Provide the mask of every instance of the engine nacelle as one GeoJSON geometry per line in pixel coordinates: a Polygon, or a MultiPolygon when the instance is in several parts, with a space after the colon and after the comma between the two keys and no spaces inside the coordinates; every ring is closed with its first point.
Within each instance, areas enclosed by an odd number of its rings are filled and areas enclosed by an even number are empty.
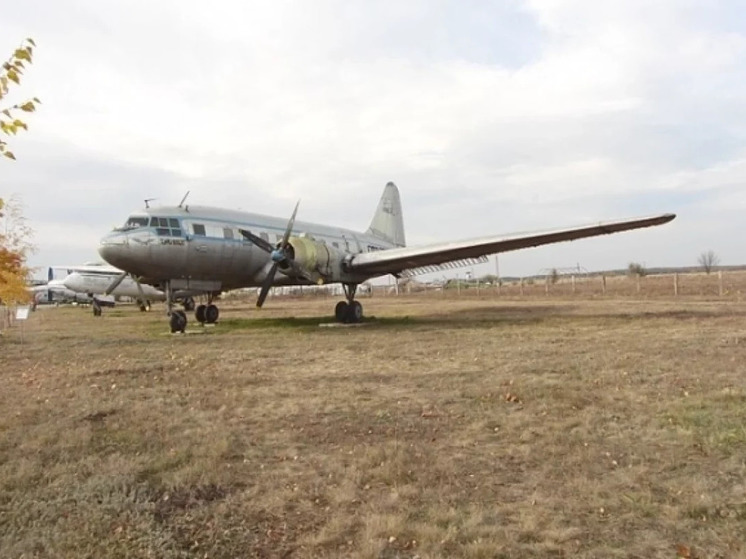
{"type": "Polygon", "coordinates": [[[292,248],[292,258],[305,269],[313,273],[320,275],[324,282],[329,282],[340,281],[342,278],[342,262],[345,256],[344,253],[322,242],[317,241],[311,237],[291,237],[288,242],[292,248]]]}

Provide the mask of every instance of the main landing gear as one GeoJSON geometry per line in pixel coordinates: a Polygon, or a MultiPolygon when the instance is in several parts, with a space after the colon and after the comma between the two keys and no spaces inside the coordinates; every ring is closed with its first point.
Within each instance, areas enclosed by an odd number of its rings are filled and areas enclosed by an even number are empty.
{"type": "Polygon", "coordinates": [[[196,307],[195,314],[196,320],[202,324],[212,324],[216,323],[219,317],[219,308],[211,302],[211,296],[208,300],[208,305],[201,304],[196,307]]]}
{"type": "Polygon", "coordinates": [[[343,323],[358,323],[362,321],[363,317],[363,308],[360,302],[354,299],[357,288],[357,284],[344,283],[343,288],[347,301],[342,301],[338,302],[335,308],[335,317],[338,322],[343,323]]]}
{"type": "Polygon", "coordinates": [[[184,310],[174,310],[173,294],[170,286],[170,282],[165,282],[164,289],[166,295],[167,313],[169,317],[169,322],[171,333],[184,333],[188,322],[186,311],[194,310],[196,320],[201,324],[214,324],[219,319],[219,310],[217,306],[212,303],[214,296],[211,292],[208,296],[207,305],[201,304],[195,307],[195,300],[191,297],[184,298],[183,303],[184,310]]]}

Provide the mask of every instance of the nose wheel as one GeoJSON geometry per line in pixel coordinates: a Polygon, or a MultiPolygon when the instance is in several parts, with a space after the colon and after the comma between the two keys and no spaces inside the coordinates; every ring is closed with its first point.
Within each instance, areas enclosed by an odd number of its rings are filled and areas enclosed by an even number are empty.
{"type": "Polygon", "coordinates": [[[362,321],[363,317],[363,309],[362,304],[358,301],[354,300],[355,292],[356,294],[357,284],[343,284],[344,291],[348,301],[342,301],[338,302],[335,308],[335,319],[341,323],[358,323],[362,321]]]}
{"type": "Polygon", "coordinates": [[[171,333],[178,333],[176,332],[184,333],[187,325],[187,318],[185,312],[182,310],[176,310],[171,313],[170,319],[169,317],[171,333]]]}

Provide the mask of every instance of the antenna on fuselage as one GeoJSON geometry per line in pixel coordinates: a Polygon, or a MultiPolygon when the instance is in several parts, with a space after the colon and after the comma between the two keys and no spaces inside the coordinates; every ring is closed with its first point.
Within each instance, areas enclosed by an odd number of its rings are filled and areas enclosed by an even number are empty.
{"type": "Polygon", "coordinates": [[[156,200],[156,198],[149,198],[144,200],[146,209],[150,207],[149,204],[150,201],[156,200]]]}
{"type": "Polygon", "coordinates": [[[178,207],[182,207],[187,198],[190,193],[190,191],[187,191],[186,193],[179,204],[178,207]]]}

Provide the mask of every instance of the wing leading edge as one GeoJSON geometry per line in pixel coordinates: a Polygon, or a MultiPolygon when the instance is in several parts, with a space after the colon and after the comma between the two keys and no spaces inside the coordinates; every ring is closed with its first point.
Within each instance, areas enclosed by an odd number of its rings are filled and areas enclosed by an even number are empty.
{"type": "Polygon", "coordinates": [[[662,214],[662,215],[605,222],[582,226],[530,233],[518,233],[501,236],[493,236],[468,240],[415,247],[403,247],[359,254],[355,256],[349,264],[350,270],[364,274],[397,274],[409,269],[438,265],[452,261],[483,257],[487,255],[548,244],[579,239],[665,224],[675,218],[676,214],[662,214]]]}

